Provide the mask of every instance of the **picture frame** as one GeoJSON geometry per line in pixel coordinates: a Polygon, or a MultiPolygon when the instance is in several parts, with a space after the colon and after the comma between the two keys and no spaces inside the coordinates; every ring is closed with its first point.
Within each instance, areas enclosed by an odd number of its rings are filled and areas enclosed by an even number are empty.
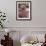
{"type": "Polygon", "coordinates": [[[32,6],[30,5],[32,5],[31,1],[16,1],[16,20],[31,20],[32,18],[32,12],[31,14],[32,10],[32,6]]]}

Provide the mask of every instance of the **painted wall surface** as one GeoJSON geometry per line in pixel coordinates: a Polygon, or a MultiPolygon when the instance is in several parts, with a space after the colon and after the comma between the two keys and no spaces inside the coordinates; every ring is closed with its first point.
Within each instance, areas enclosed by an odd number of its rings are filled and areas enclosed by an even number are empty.
{"type": "Polygon", "coordinates": [[[5,26],[8,27],[46,27],[46,0],[32,0],[32,20],[30,21],[17,21],[16,18],[16,1],[18,0],[0,0],[0,10],[4,11],[5,12],[6,12],[8,22],[6,22],[5,26]]]}
{"type": "MultiPolygon", "coordinates": [[[[32,33],[32,31],[38,31],[39,32],[39,31],[45,31],[44,33],[46,33],[46,0],[32,0],[32,20],[31,21],[18,21],[16,20],[16,2],[17,0],[0,0],[0,10],[2,10],[3,12],[6,12],[6,16],[7,16],[7,21],[5,22],[5,26],[8,27],[8,29],[12,29],[10,31],[19,31],[20,34],[18,34],[14,32],[13,35],[10,36],[13,37],[14,40],[16,40],[17,39],[18,40],[19,39],[19,36],[21,38],[21,36],[22,36],[28,33],[28,34],[31,34],[32,33]],[[15,37],[13,35],[15,35],[15,37]],[[11,27],[13,27],[11,28],[11,27]],[[10,27],[10,28],[9,28],[10,27]],[[30,28],[31,27],[31,28],[30,28]]],[[[17,46],[20,45],[20,42],[19,43],[16,43],[17,46]]],[[[15,42],[18,42],[18,41],[14,41],[14,44],[15,44],[15,42]]],[[[37,32],[35,32],[36,34],[37,32]]],[[[2,37],[1,35],[0,37],[2,37]]],[[[21,1],[21,0],[20,0],[21,1]]],[[[1,29],[0,29],[1,30],[1,29]]],[[[42,32],[43,33],[43,32],[42,32]]],[[[1,34],[1,33],[0,34],[1,34]]],[[[0,39],[1,40],[1,39],[0,39]]],[[[15,46],[15,45],[14,46],[15,46]]]]}

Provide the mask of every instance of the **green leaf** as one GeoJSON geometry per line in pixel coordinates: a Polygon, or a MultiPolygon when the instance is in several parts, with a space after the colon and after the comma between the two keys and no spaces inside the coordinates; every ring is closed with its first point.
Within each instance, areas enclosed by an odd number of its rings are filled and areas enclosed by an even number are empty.
{"type": "Polygon", "coordinates": [[[2,16],[3,15],[0,16],[1,18],[2,16]]]}
{"type": "Polygon", "coordinates": [[[0,26],[3,28],[3,25],[0,26]]]}
{"type": "Polygon", "coordinates": [[[2,17],[7,17],[5,16],[4,16],[2,17]]]}
{"type": "Polygon", "coordinates": [[[4,20],[6,20],[5,18],[4,20]]]}
{"type": "Polygon", "coordinates": [[[0,23],[0,25],[1,25],[1,24],[0,23]]]}
{"type": "Polygon", "coordinates": [[[7,19],[1,19],[3,21],[7,19]]]}
{"type": "Polygon", "coordinates": [[[1,11],[0,13],[2,13],[1,11]]]}
{"type": "Polygon", "coordinates": [[[5,13],[4,14],[5,16],[5,13]]]}
{"type": "Polygon", "coordinates": [[[2,16],[2,15],[1,14],[1,16],[2,16]]]}
{"type": "Polygon", "coordinates": [[[1,24],[1,20],[0,22],[1,24]]]}

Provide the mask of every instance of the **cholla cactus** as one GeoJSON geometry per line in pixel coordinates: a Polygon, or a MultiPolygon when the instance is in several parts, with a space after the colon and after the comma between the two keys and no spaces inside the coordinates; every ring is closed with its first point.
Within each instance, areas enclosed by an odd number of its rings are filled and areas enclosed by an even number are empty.
{"type": "Polygon", "coordinates": [[[6,16],[4,12],[0,11],[0,27],[3,28],[4,27],[4,23],[6,19],[6,16]]]}

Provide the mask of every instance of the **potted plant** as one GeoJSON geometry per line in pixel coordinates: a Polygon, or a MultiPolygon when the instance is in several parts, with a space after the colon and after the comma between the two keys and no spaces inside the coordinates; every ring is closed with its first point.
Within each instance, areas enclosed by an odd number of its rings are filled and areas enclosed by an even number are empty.
{"type": "Polygon", "coordinates": [[[4,28],[4,23],[6,19],[6,16],[4,12],[0,11],[0,27],[3,28],[4,28]]]}

